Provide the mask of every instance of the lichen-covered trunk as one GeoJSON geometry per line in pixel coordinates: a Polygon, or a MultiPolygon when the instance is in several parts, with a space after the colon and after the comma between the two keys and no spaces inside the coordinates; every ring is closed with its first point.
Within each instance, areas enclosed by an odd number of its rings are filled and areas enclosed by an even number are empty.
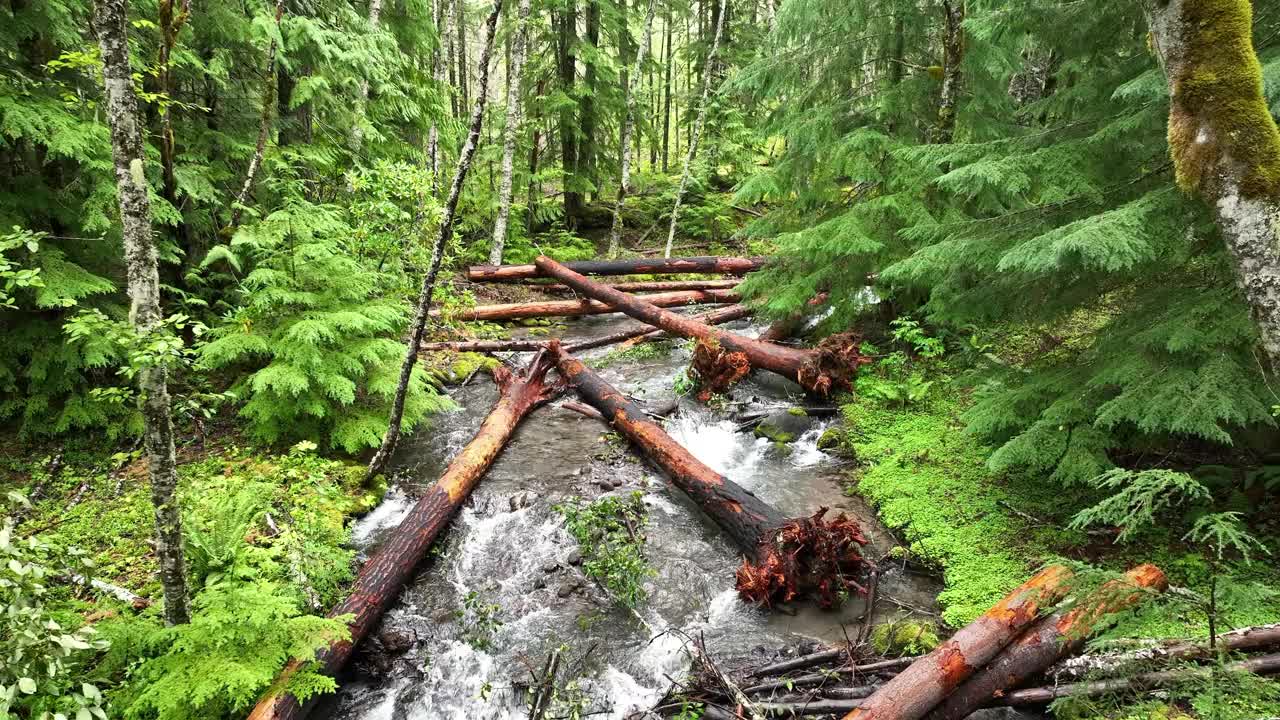
{"type": "Polygon", "coordinates": [[[1041,610],[1053,606],[1069,592],[1072,573],[1063,566],[1055,565],[1046,568],[1021,585],[994,606],[927,655],[918,660],[877,690],[846,716],[844,720],[918,720],[923,717],[977,670],[987,663],[1034,621],[1041,610]]]}
{"type": "Polygon", "coordinates": [[[1263,95],[1260,63],[1252,44],[1252,9],[1249,0],[1172,0],[1148,4],[1151,43],[1166,74],[1170,93],[1168,140],[1179,186],[1199,195],[1209,204],[1235,266],[1238,283],[1250,308],[1273,372],[1280,372],[1280,134],[1263,95]]]}
{"type": "Polygon", "coordinates": [[[932,139],[933,143],[943,144],[950,143],[954,133],[956,117],[956,107],[962,83],[961,65],[964,59],[965,43],[963,25],[965,14],[964,0],[944,0],[943,5],[944,20],[943,45],[943,75],[938,110],[938,118],[932,139]]]}
{"type": "MultiPolygon", "coordinates": [[[[325,674],[334,675],[346,664],[355,648],[395,599],[433,543],[500,453],[523,418],[532,410],[556,394],[556,389],[545,384],[545,375],[553,363],[549,355],[540,352],[521,376],[513,376],[503,367],[495,375],[501,390],[501,396],[471,441],[457,455],[435,485],[424,493],[376,552],[361,568],[347,598],[330,611],[329,617],[354,616],[349,623],[350,639],[333,643],[318,653],[316,658],[325,674]]],[[[250,720],[295,720],[306,713],[293,696],[279,691],[304,660],[293,659],[250,715],[250,720]]]]}
{"type": "MultiPolygon", "coordinates": [[[[112,152],[122,226],[131,322],[138,335],[145,336],[162,326],[157,250],[153,238],[140,118],[130,70],[125,0],[98,0],[94,5],[93,23],[102,55],[106,114],[112,141],[112,152]]],[[[177,486],[176,463],[170,401],[165,367],[144,368],[137,374],[144,426],[144,447],[147,458],[156,529],[155,549],[164,596],[164,616],[167,625],[186,623],[190,616],[177,486]]]]}
{"type": "Polygon", "coordinates": [[[677,227],[683,196],[687,186],[691,170],[691,166],[696,154],[707,111],[711,81],[714,74],[713,69],[722,35],[723,21],[726,14],[723,10],[724,0],[720,0],[715,26],[715,31],[711,47],[705,62],[702,83],[701,99],[696,120],[691,130],[689,144],[685,157],[680,181],[677,188],[671,215],[668,236],[663,257],[670,257],[677,227]]]}
{"type": "Polygon", "coordinates": [[[815,350],[793,349],[723,331],[691,318],[662,309],[638,297],[619,292],[591,280],[546,256],[539,256],[534,263],[541,271],[556,278],[588,297],[607,304],[628,315],[675,335],[697,339],[723,355],[740,354],[751,367],[768,370],[793,380],[809,391],[821,395],[847,387],[863,359],[857,354],[856,345],[846,336],[833,336],[829,345],[815,350]]]}
{"type": "Polygon", "coordinates": [[[452,236],[458,202],[477,147],[486,104],[490,60],[496,27],[503,0],[495,0],[486,22],[483,48],[480,60],[479,88],[466,139],[460,152],[432,252],[432,260],[421,287],[409,333],[409,341],[389,415],[388,429],[367,470],[366,479],[371,479],[384,469],[399,439],[405,402],[411,375],[417,360],[417,349],[422,340],[428,318],[436,281],[447,245],[452,236]]]}
{"type": "MultiPolygon", "coordinates": [[[[264,157],[266,144],[270,136],[273,110],[276,106],[277,96],[276,57],[278,49],[274,38],[268,45],[266,66],[264,76],[264,86],[258,133],[254,152],[250,159],[244,182],[233,204],[230,225],[232,229],[238,227],[245,206],[264,157]]],[[[278,31],[284,11],[284,0],[276,0],[274,14],[274,21],[278,31]]]]}
{"type": "Polygon", "coordinates": [[[948,696],[943,704],[929,715],[930,720],[961,720],[1031,677],[1045,670],[1059,659],[1079,652],[1090,635],[1098,629],[1108,615],[1131,607],[1149,595],[1151,591],[1163,591],[1168,585],[1163,571],[1153,565],[1144,564],[1131,569],[1123,578],[1105,584],[1073,609],[1055,614],[1040,620],[967,681],[948,696]]]}
{"type": "MultiPolygon", "coordinates": [[[[190,0],[181,0],[175,11],[175,0],[161,0],[158,6],[159,23],[162,37],[157,65],[157,81],[161,92],[171,99],[175,96],[176,90],[173,77],[171,62],[180,32],[190,17],[191,7],[190,0]]],[[[182,216],[179,200],[175,170],[176,156],[176,140],[173,130],[171,103],[163,103],[160,108],[160,149],[162,172],[162,196],[182,216]]],[[[178,231],[182,236],[187,251],[191,253],[190,240],[190,230],[184,218],[179,225],[178,231]]]]}
{"type": "Polygon", "coordinates": [[[652,27],[655,11],[656,0],[649,0],[644,25],[643,43],[638,46],[634,68],[629,81],[625,87],[625,109],[620,138],[620,176],[613,212],[608,249],[608,257],[613,258],[617,257],[620,247],[623,209],[630,189],[632,135],[635,128],[636,97],[642,75],[647,52],[650,46],[652,27]]]}
{"type": "MultiPolygon", "coordinates": [[[[588,299],[576,300],[545,301],[479,306],[458,311],[451,315],[452,319],[466,321],[501,321],[525,318],[552,317],[576,317],[621,312],[610,304],[588,299]]],[[[731,290],[695,290],[660,293],[640,297],[657,307],[672,307],[701,304],[725,304],[736,303],[741,299],[739,294],[731,290]]],[[[431,314],[434,318],[441,313],[434,309],[431,314]]]]}
{"type": "MultiPolygon", "coordinates": [[[[456,49],[458,66],[457,75],[457,86],[460,96],[461,107],[465,109],[470,103],[470,84],[469,67],[467,56],[466,0],[455,0],[454,7],[454,29],[456,33],[456,49]]],[[[481,91],[482,95],[487,91],[487,87],[481,91]]]]}
{"type": "MultiPolygon", "coordinates": [[[[564,266],[577,273],[585,275],[678,274],[716,274],[741,275],[761,269],[768,258],[761,257],[739,258],[731,257],[701,256],[680,258],[567,262],[564,266]]],[[[498,266],[486,265],[469,266],[466,278],[472,282],[497,282],[527,280],[545,276],[535,264],[498,266]]]]}
{"type": "Polygon", "coordinates": [[[503,153],[499,191],[499,210],[495,220],[492,244],[488,261],[493,265],[501,265],[507,235],[513,192],[513,182],[514,162],[521,115],[520,107],[521,103],[520,86],[527,51],[528,39],[527,21],[530,10],[530,0],[521,0],[517,19],[518,27],[514,38],[506,98],[506,122],[503,139],[503,153]]]}

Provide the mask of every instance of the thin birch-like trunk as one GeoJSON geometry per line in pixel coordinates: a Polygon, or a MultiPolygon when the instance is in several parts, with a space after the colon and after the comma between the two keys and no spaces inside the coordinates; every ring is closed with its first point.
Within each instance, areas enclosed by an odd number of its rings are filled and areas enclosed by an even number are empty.
{"type": "MultiPolygon", "coordinates": [[[[144,337],[162,325],[157,249],[153,240],[141,125],[129,61],[126,0],[99,0],[94,7],[94,25],[102,55],[106,112],[111,133],[113,157],[122,227],[128,290],[131,303],[129,316],[135,331],[144,337]]],[[[138,379],[144,425],[144,448],[147,456],[156,528],[155,549],[165,601],[164,616],[167,625],[183,624],[190,618],[180,512],[176,495],[177,483],[175,449],[166,369],[161,366],[139,370],[138,379]]]]}
{"type": "Polygon", "coordinates": [[[685,157],[681,178],[675,198],[671,218],[668,237],[664,252],[664,257],[670,257],[677,227],[682,200],[690,176],[692,163],[695,157],[707,111],[710,87],[714,71],[714,66],[722,33],[723,21],[726,14],[722,7],[724,0],[721,0],[721,7],[717,15],[713,41],[704,66],[701,98],[699,110],[691,134],[688,150],[685,157]]]}
{"type": "MultiPolygon", "coordinates": [[[[254,153],[251,159],[242,188],[233,203],[230,227],[234,229],[239,225],[243,210],[263,160],[266,144],[271,131],[272,111],[276,104],[277,82],[275,68],[276,64],[277,44],[274,39],[269,43],[262,106],[259,125],[259,130],[254,153]]],[[[284,0],[277,0],[274,15],[275,26],[279,28],[284,10],[284,0]]]]}
{"type": "MultiPolygon", "coordinates": [[[[444,85],[445,80],[442,23],[443,7],[445,0],[433,0],[433,20],[437,35],[438,45],[432,55],[432,76],[437,85],[444,85]]],[[[432,195],[438,194],[439,188],[439,131],[438,122],[433,121],[429,130],[427,150],[430,164],[432,180],[432,195]]]]}
{"type": "Polygon", "coordinates": [[[517,31],[514,40],[506,97],[507,109],[503,141],[502,174],[499,191],[499,209],[494,228],[493,242],[488,262],[493,265],[501,265],[506,240],[513,193],[513,182],[514,160],[521,117],[520,106],[520,92],[522,73],[527,51],[527,21],[531,4],[530,0],[520,0],[517,31]]]}
{"type": "Polygon", "coordinates": [[[649,46],[655,10],[655,0],[649,0],[644,25],[644,42],[637,47],[634,70],[625,89],[625,111],[620,140],[620,176],[616,201],[614,205],[608,252],[610,258],[617,257],[620,247],[620,240],[622,228],[622,216],[626,198],[630,190],[631,152],[632,136],[634,132],[636,96],[649,46]]]}
{"type": "Polygon", "coordinates": [[[371,461],[366,474],[366,481],[383,471],[395,449],[400,434],[406,396],[429,314],[434,288],[448,244],[452,236],[459,197],[478,145],[487,97],[489,66],[494,40],[495,31],[503,0],[496,0],[485,24],[483,47],[479,65],[479,86],[466,140],[460,152],[432,252],[431,266],[424,278],[410,330],[406,353],[389,416],[389,424],[381,446],[371,461]]]}
{"type": "MultiPolygon", "coordinates": [[[[363,135],[363,125],[366,121],[366,110],[369,93],[369,82],[367,78],[361,78],[357,108],[357,117],[352,129],[352,148],[358,151],[362,143],[363,135]]],[[[368,19],[371,34],[375,34],[379,31],[382,0],[370,0],[368,19]]]]}
{"type": "Polygon", "coordinates": [[[1273,373],[1280,370],[1280,178],[1280,134],[1263,95],[1260,63],[1252,43],[1252,8],[1247,1],[1170,0],[1147,7],[1152,45],[1167,76],[1170,92],[1168,140],[1179,186],[1200,196],[1208,203],[1235,266],[1238,284],[1250,308],[1273,373]]]}

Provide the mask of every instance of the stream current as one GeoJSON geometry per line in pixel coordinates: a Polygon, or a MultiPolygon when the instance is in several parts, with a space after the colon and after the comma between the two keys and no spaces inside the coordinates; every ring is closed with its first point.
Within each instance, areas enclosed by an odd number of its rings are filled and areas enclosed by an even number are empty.
{"type": "MultiPolygon", "coordinates": [[[[770,613],[740,602],[732,586],[740,555],[710,520],[635,453],[621,449],[603,424],[559,407],[557,400],[528,416],[374,635],[396,635],[408,649],[403,654],[363,653],[321,713],[335,720],[402,720],[420,718],[504,720],[526,717],[526,688],[554,649],[563,647],[560,684],[574,679],[585,717],[619,719],[652,707],[689,666],[686,638],[701,635],[715,657],[763,659],[778,648],[812,642],[839,643],[858,630],[865,602],[855,598],[836,611],[822,611],[805,602],[770,613]],[[648,514],[645,553],[656,574],[645,583],[648,597],[635,612],[619,607],[581,570],[579,549],[553,506],[572,498],[592,499],[641,491],[648,514]]],[[[863,500],[843,494],[840,482],[848,467],[817,449],[817,439],[830,422],[816,420],[782,453],[768,440],[737,429],[736,412],[804,404],[798,385],[759,371],[734,388],[731,408],[718,411],[685,399],[664,426],[693,455],[791,516],[807,515],[823,505],[856,518],[870,542],[865,554],[879,559],[895,542],[863,500]]],[[[407,512],[417,493],[433,483],[459,449],[468,442],[498,396],[489,378],[480,376],[450,392],[460,407],[402,441],[394,463],[396,481],[379,507],[358,521],[352,536],[362,554],[370,553],[407,512]]],[[[609,382],[652,408],[674,399],[673,383],[689,362],[688,351],[678,348],[658,358],[618,360],[599,371],[609,382]]],[[[932,611],[939,585],[936,579],[890,568],[880,580],[880,594],[898,602],[877,602],[876,622],[904,616],[904,605],[932,611]]],[[[563,337],[569,341],[610,333],[629,321],[612,315],[571,320],[563,337]]],[[[740,322],[728,327],[752,336],[760,329],[740,322]]],[[[584,359],[608,354],[609,347],[583,353],[584,359]]]]}

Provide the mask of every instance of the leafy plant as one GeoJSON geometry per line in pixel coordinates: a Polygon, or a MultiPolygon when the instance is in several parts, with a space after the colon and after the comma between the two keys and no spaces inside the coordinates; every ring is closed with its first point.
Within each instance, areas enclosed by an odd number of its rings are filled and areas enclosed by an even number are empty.
{"type": "Polygon", "coordinates": [[[467,643],[478,650],[489,650],[492,646],[493,636],[503,624],[498,616],[501,610],[501,605],[485,603],[479,592],[472,589],[463,599],[463,608],[455,612],[463,626],[462,637],[467,643]]]}
{"type": "Polygon", "coordinates": [[[555,506],[556,510],[564,516],[569,534],[576,539],[585,557],[583,568],[585,573],[599,582],[613,598],[625,607],[634,608],[643,602],[646,596],[643,581],[656,574],[644,557],[644,528],[647,523],[647,513],[644,506],[642,493],[636,491],[624,498],[607,496],[588,504],[576,499],[555,506]]]}

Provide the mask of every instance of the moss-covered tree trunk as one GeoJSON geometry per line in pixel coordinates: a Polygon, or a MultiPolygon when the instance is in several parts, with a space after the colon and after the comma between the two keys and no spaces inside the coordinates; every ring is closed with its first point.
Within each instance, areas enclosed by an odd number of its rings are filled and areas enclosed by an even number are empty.
{"type": "Polygon", "coordinates": [[[1179,186],[1202,197],[1209,204],[1234,263],[1240,288],[1250,307],[1273,372],[1280,369],[1280,134],[1263,96],[1260,64],[1252,43],[1252,9],[1248,0],[1170,0],[1151,3],[1148,9],[1152,45],[1167,77],[1171,99],[1168,126],[1168,140],[1179,186]]]}
{"type": "Polygon", "coordinates": [[[932,138],[935,143],[950,143],[954,134],[956,107],[962,82],[961,67],[964,58],[965,40],[962,24],[965,16],[964,0],[944,0],[943,5],[944,18],[943,47],[943,74],[938,113],[938,121],[932,138]]]}
{"type": "MultiPolygon", "coordinates": [[[[643,43],[638,46],[634,69],[629,81],[625,87],[625,110],[620,137],[620,174],[616,200],[614,205],[608,250],[609,258],[615,258],[619,254],[622,226],[622,215],[627,195],[630,190],[632,137],[635,130],[636,96],[638,92],[647,52],[651,44],[651,35],[655,9],[655,0],[649,0],[645,19],[643,43]]],[[[623,28],[625,33],[626,26],[624,21],[623,28]]]]}
{"type": "MultiPolygon", "coordinates": [[[[250,159],[246,175],[232,208],[230,226],[233,230],[238,225],[264,157],[266,144],[270,136],[273,112],[277,103],[278,81],[276,71],[276,57],[278,50],[276,39],[272,39],[267,50],[263,95],[259,121],[259,127],[254,152],[250,159]]],[[[284,0],[276,0],[274,12],[274,21],[278,31],[284,11],[284,0]]]]}
{"type": "Polygon", "coordinates": [[[521,102],[520,89],[528,42],[527,20],[530,12],[530,0],[521,0],[517,19],[518,27],[513,41],[506,99],[506,122],[503,139],[503,153],[499,191],[499,210],[494,226],[493,240],[489,256],[490,264],[501,265],[507,235],[513,192],[514,161],[521,116],[520,108],[521,102]]]}
{"type": "MultiPolygon", "coordinates": [[[[122,225],[131,321],[137,334],[144,337],[162,325],[157,249],[153,239],[141,125],[130,66],[125,0],[98,0],[94,5],[93,23],[102,55],[106,114],[111,133],[113,159],[122,225]]],[[[143,368],[137,375],[144,422],[144,445],[148,463],[156,529],[155,548],[165,600],[164,613],[166,625],[186,623],[190,616],[177,486],[176,463],[170,403],[165,367],[143,368]]]]}

